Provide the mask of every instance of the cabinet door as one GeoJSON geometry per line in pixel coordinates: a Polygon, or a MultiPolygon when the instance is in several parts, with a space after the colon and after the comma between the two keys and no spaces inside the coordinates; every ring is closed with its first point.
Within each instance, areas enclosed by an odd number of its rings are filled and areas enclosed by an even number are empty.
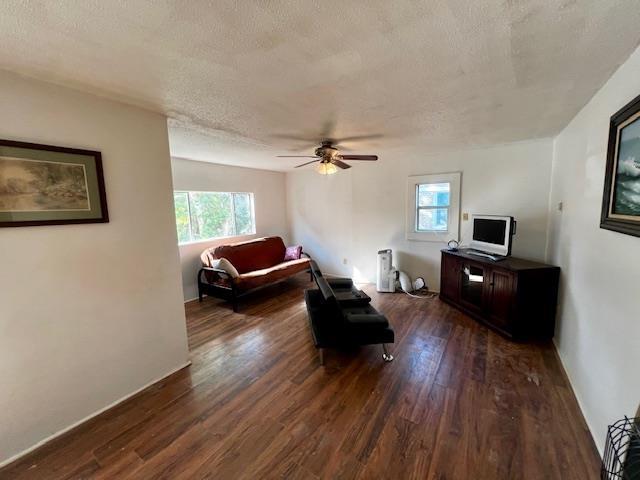
{"type": "Polygon", "coordinates": [[[511,315],[513,306],[514,296],[514,278],[513,274],[507,271],[499,270],[492,270],[489,276],[487,309],[489,320],[493,325],[510,333],[513,332],[511,315]]]}
{"type": "Polygon", "coordinates": [[[459,292],[460,298],[460,303],[469,309],[479,313],[484,310],[485,296],[485,285],[488,279],[487,276],[489,272],[487,268],[480,263],[472,262],[466,260],[461,263],[460,276],[460,285],[459,292]]]}
{"type": "Polygon", "coordinates": [[[460,266],[460,260],[453,256],[444,254],[442,257],[441,272],[441,294],[446,297],[452,300],[458,300],[458,285],[460,266]]]}

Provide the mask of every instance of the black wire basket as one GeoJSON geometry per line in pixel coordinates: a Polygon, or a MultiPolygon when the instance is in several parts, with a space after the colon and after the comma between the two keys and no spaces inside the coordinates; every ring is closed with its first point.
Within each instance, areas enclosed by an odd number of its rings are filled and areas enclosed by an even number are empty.
{"type": "Polygon", "coordinates": [[[640,417],[632,418],[625,417],[616,422],[608,428],[607,436],[603,458],[601,473],[601,480],[640,480],[640,417]]]}

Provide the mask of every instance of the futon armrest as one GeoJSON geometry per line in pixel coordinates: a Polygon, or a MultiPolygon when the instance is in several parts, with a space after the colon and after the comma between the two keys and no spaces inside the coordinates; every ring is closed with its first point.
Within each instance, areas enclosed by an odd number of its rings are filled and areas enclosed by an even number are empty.
{"type": "Polygon", "coordinates": [[[198,277],[198,281],[205,283],[209,283],[205,275],[203,282],[203,272],[211,272],[215,274],[222,279],[227,279],[232,280],[232,277],[224,270],[216,268],[210,267],[203,267],[199,270],[198,277]]]}
{"type": "Polygon", "coordinates": [[[202,270],[215,272],[221,275],[225,276],[230,277],[230,276],[225,270],[211,267],[202,267],[202,270]]]}
{"type": "Polygon", "coordinates": [[[383,315],[377,314],[349,314],[349,313],[345,315],[345,320],[350,326],[359,327],[366,327],[387,328],[389,325],[387,318],[383,315]]]}

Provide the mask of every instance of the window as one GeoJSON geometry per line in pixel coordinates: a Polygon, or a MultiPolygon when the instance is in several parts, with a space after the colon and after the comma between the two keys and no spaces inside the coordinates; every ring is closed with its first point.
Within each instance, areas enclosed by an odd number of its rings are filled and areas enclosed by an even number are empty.
{"type": "Polygon", "coordinates": [[[458,240],[460,183],[460,172],[450,174],[440,174],[413,176],[408,178],[408,193],[406,234],[408,240],[437,241],[447,242],[452,239],[458,240]]]}
{"type": "Polygon", "coordinates": [[[442,232],[448,230],[448,220],[450,192],[451,183],[428,183],[416,185],[416,232],[442,232]]]}
{"type": "Polygon", "coordinates": [[[252,193],[202,192],[196,192],[174,191],[174,199],[178,240],[179,244],[189,243],[224,237],[255,234],[254,202],[252,193]]]}

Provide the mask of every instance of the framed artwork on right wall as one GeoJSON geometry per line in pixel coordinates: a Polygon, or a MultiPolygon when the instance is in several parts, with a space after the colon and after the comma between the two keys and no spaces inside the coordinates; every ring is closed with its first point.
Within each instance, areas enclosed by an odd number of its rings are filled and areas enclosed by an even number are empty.
{"type": "Polygon", "coordinates": [[[636,236],[640,236],[640,95],[611,117],[601,217],[600,227],[605,229],[636,236]]]}

